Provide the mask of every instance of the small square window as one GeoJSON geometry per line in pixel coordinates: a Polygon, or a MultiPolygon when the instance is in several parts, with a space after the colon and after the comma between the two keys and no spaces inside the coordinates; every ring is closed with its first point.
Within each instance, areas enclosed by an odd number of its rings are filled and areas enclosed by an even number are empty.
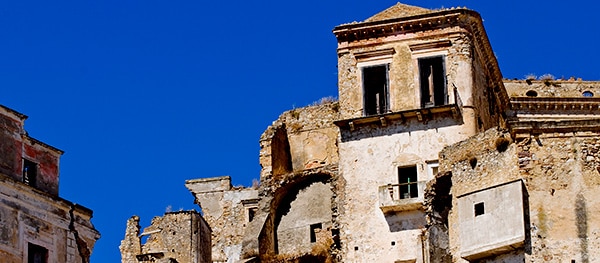
{"type": "Polygon", "coordinates": [[[474,210],[475,216],[479,216],[484,214],[485,213],[485,209],[484,204],[485,203],[481,202],[474,205],[474,210]]]}

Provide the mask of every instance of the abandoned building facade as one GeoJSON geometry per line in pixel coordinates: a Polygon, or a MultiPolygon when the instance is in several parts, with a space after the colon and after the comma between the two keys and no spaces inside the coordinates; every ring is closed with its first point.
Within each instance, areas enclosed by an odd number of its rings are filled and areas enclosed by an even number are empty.
{"type": "MultiPolygon", "coordinates": [[[[520,80],[504,80],[478,12],[463,8],[431,10],[399,3],[363,21],[336,26],[333,31],[337,39],[339,99],[285,112],[267,128],[260,139],[260,184],[256,187],[234,188],[228,176],[188,180],[184,182],[201,208],[209,230],[212,262],[556,262],[589,262],[600,255],[600,217],[590,211],[600,210],[600,202],[595,198],[600,192],[600,98],[600,83],[576,79],[558,80],[549,77],[520,80]]],[[[121,247],[124,262],[137,262],[124,244],[137,232],[128,230],[121,247]]],[[[133,254],[143,255],[137,247],[133,254]]]]}
{"type": "Polygon", "coordinates": [[[28,117],[10,108],[0,105],[0,225],[0,262],[13,263],[88,262],[94,245],[100,235],[91,222],[92,210],[59,197],[59,161],[62,151],[29,136],[24,128],[24,122],[28,117]]]}

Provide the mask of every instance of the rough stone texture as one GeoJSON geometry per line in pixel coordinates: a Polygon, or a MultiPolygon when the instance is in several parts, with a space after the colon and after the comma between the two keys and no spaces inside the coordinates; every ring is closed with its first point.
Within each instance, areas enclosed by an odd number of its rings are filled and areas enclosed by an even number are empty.
{"type": "Polygon", "coordinates": [[[128,220],[126,230],[125,239],[121,242],[120,249],[123,263],[151,262],[168,263],[180,262],[201,263],[207,263],[212,262],[211,257],[211,248],[210,229],[208,225],[198,213],[194,211],[183,211],[179,212],[168,212],[162,217],[156,217],[152,219],[151,225],[145,228],[140,235],[139,217],[134,216],[128,220]],[[148,237],[143,245],[141,242],[144,236],[148,237]]]}
{"type": "Polygon", "coordinates": [[[214,178],[190,180],[186,181],[186,187],[191,191],[195,198],[195,202],[201,207],[204,218],[212,230],[212,262],[233,262],[240,259],[242,247],[242,242],[245,229],[250,221],[250,213],[255,213],[257,205],[255,200],[258,198],[258,190],[250,188],[235,188],[231,186],[231,179],[227,176],[214,178]]]}
{"type": "MultiPolygon", "coordinates": [[[[464,8],[433,10],[398,4],[366,20],[337,26],[333,31],[337,38],[339,100],[286,111],[267,128],[260,138],[260,183],[257,188],[232,188],[228,177],[188,180],[186,185],[194,195],[213,231],[213,262],[404,262],[591,262],[600,256],[600,219],[592,212],[599,209],[600,179],[600,99],[593,97],[600,89],[599,83],[576,80],[531,79],[520,81],[503,79],[479,14],[464,8]],[[363,81],[363,67],[389,68],[385,112],[366,111],[363,81]],[[421,101],[427,70],[419,66],[419,58],[440,57],[429,61],[444,61],[437,68],[444,68],[446,102],[433,105],[421,101]],[[489,204],[483,216],[496,233],[485,236],[486,225],[474,222],[474,205],[478,198],[489,204]],[[321,231],[314,226],[321,223],[321,231]]],[[[13,146],[7,145],[0,150],[10,152],[13,146]]],[[[128,232],[138,231],[133,226],[128,232]]]]}
{"type": "Polygon", "coordinates": [[[29,137],[23,127],[27,116],[0,105],[0,261],[9,263],[27,262],[30,251],[29,246],[34,245],[45,249],[45,256],[48,262],[88,262],[94,245],[100,234],[91,223],[92,211],[87,208],[58,197],[58,173],[59,161],[62,151],[29,137]],[[24,160],[31,162],[35,168],[30,170],[26,180],[24,176],[24,160]]]}
{"type": "Polygon", "coordinates": [[[535,91],[536,97],[572,98],[582,98],[585,91],[590,91],[594,97],[600,96],[600,81],[583,81],[580,79],[569,78],[571,79],[551,79],[541,80],[537,79],[533,80],[504,80],[504,85],[511,97],[529,97],[527,94],[528,91],[535,91]]]}

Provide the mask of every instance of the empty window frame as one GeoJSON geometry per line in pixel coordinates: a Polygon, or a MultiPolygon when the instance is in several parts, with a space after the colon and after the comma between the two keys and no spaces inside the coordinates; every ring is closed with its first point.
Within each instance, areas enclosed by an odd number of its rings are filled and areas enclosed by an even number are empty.
{"type": "Polygon", "coordinates": [[[23,159],[23,182],[28,185],[35,187],[36,186],[37,170],[37,164],[33,162],[26,159],[23,159]]]}
{"type": "Polygon", "coordinates": [[[315,243],[317,240],[317,232],[321,230],[322,230],[322,223],[317,223],[315,224],[311,224],[310,227],[310,241],[311,243],[315,243]]]}
{"type": "Polygon", "coordinates": [[[48,251],[46,248],[30,243],[28,243],[28,263],[47,263],[48,261],[48,251]]]}
{"type": "Polygon", "coordinates": [[[408,167],[399,167],[398,170],[399,185],[400,199],[417,198],[418,196],[417,170],[417,166],[410,166],[408,167]]]}
{"type": "Polygon", "coordinates": [[[362,75],[364,112],[364,116],[377,115],[382,114],[387,112],[389,108],[389,94],[388,90],[389,84],[389,64],[380,64],[382,65],[377,65],[362,67],[362,75]]]}
{"type": "Polygon", "coordinates": [[[250,207],[248,208],[247,209],[247,222],[249,222],[253,221],[254,218],[256,214],[258,208],[256,207],[250,207]]]}
{"type": "Polygon", "coordinates": [[[444,105],[448,103],[448,96],[446,84],[445,64],[445,60],[444,56],[435,56],[431,57],[419,58],[418,61],[421,97],[421,104],[422,108],[444,105]]]}

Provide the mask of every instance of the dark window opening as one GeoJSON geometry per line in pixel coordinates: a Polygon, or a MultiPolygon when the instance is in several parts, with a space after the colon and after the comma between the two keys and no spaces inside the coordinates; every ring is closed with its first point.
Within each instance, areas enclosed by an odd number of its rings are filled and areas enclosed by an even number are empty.
{"type": "Polygon", "coordinates": [[[37,164],[33,162],[26,159],[23,159],[23,181],[24,183],[34,187],[36,186],[37,168],[37,164]]]}
{"type": "Polygon", "coordinates": [[[475,204],[474,207],[475,216],[479,216],[484,214],[485,212],[484,203],[482,202],[475,204]]]}
{"type": "Polygon", "coordinates": [[[331,229],[332,238],[334,242],[335,248],[340,249],[341,249],[340,233],[339,229],[331,229]]]}
{"type": "Polygon", "coordinates": [[[530,90],[526,92],[526,96],[531,97],[537,97],[538,95],[538,93],[537,92],[533,90],[530,90]]]}
{"type": "Polygon", "coordinates": [[[447,93],[444,60],[444,56],[438,56],[436,57],[422,58],[418,60],[420,78],[421,100],[422,107],[430,107],[443,105],[447,104],[447,93]]]}
{"type": "Polygon", "coordinates": [[[398,170],[399,183],[400,199],[414,198],[418,197],[417,173],[417,166],[411,166],[409,167],[399,167],[398,170]]]}
{"type": "Polygon", "coordinates": [[[583,97],[592,97],[595,95],[590,91],[585,91],[582,93],[583,97]]]}
{"type": "Polygon", "coordinates": [[[383,65],[371,66],[362,68],[362,74],[364,98],[364,110],[365,116],[382,114],[388,112],[388,76],[389,64],[385,64],[383,65]]]}
{"type": "Polygon", "coordinates": [[[257,208],[253,207],[254,208],[249,208],[248,211],[248,222],[254,221],[253,220],[256,214],[257,208]]]}
{"type": "Polygon", "coordinates": [[[316,232],[321,230],[322,229],[322,225],[321,223],[318,223],[310,225],[310,242],[312,243],[316,242],[317,238],[316,236],[316,232]]]}
{"type": "Polygon", "coordinates": [[[48,261],[48,250],[44,247],[29,243],[28,244],[28,263],[47,263],[48,261]]]}

